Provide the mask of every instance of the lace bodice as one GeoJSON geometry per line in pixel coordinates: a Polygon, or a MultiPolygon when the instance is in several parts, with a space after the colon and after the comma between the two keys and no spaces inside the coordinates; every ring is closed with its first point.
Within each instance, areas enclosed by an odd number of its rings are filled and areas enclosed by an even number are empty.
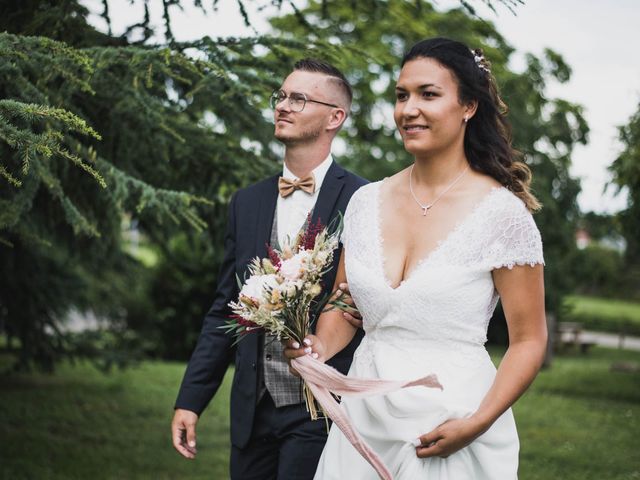
{"type": "Polygon", "coordinates": [[[532,217],[521,200],[505,188],[493,188],[434,250],[415,267],[410,276],[394,290],[385,277],[383,245],[379,221],[379,194],[382,181],[365,185],[353,195],[346,211],[342,239],[345,250],[345,262],[347,277],[352,295],[363,317],[367,341],[383,341],[390,344],[397,344],[404,349],[414,346],[422,348],[429,344],[456,350],[485,345],[488,324],[498,300],[491,273],[494,268],[544,264],[541,237],[532,217]]]}

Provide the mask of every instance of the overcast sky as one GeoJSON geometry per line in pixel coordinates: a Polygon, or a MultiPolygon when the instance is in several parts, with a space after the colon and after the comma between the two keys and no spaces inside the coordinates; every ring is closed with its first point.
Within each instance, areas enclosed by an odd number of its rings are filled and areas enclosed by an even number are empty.
{"type": "MultiPolygon", "coordinates": [[[[625,207],[625,195],[613,196],[613,190],[603,191],[610,177],[606,169],[622,149],[617,140],[617,126],[625,124],[637,108],[640,100],[640,0],[527,0],[525,4],[517,7],[515,17],[507,9],[498,7],[498,15],[484,9],[480,1],[471,0],[482,17],[495,23],[498,30],[518,51],[513,60],[513,69],[522,71],[524,53],[529,52],[539,55],[546,46],[560,53],[573,70],[572,80],[565,85],[555,84],[549,85],[548,92],[551,97],[561,97],[584,106],[586,118],[591,129],[589,145],[577,147],[573,155],[572,174],[581,178],[583,190],[578,200],[582,211],[613,212],[625,207]]],[[[243,23],[233,0],[221,0],[218,13],[206,16],[198,9],[186,7],[183,13],[175,9],[172,16],[173,31],[178,40],[191,40],[205,36],[241,36],[253,34],[243,23]]],[[[127,0],[109,0],[114,33],[122,32],[124,27],[142,18],[142,7],[131,6],[127,0]]],[[[260,32],[266,32],[268,27],[261,14],[250,12],[254,26],[260,32]]],[[[92,12],[98,13],[103,9],[100,0],[82,0],[92,12]]],[[[460,5],[456,0],[439,0],[433,4],[442,9],[460,5]]],[[[161,10],[152,11],[152,22],[161,25],[161,10]]],[[[106,24],[95,14],[91,19],[102,30],[106,24]]]]}

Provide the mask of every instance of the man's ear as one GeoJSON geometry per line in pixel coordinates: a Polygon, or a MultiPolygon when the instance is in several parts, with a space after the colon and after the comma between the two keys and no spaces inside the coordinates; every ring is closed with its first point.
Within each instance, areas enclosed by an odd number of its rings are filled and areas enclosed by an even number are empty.
{"type": "Polygon", "coordinates": [[[327,125],[326,130],[339,130],[342,125],[346,121],[347,115],[346,111],[342,108],[338,107],[333,109],[329,122],[327,125]]]}

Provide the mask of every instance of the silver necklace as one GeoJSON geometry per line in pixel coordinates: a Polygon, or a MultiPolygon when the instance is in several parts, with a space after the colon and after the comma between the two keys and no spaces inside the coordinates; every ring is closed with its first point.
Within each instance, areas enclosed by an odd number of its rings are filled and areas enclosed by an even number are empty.
{"type": "Polygon", "coordinates": [[[439,200],[442,196],[450,190],[463,176],[469,169],[468,165],[453,182],[434,199],[431,203],[423,205],[418,199],[415,194],[412,187],[412,175],[415,164],[412,164],[410,172],[409,185],[411,194],[416,202],[422,210],[422,215],[426,216],[428,210],[432,208],[439,200]]]}

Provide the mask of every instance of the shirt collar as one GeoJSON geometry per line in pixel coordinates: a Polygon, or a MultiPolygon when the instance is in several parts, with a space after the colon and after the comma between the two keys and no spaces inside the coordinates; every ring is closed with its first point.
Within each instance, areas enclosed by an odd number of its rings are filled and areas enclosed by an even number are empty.
{"type": "MultiPolygon", "coordinates": [[[[329,153],[325,160],[314,169],[311,173],[313,173],[315,179],[316,191],[318,191],[321,187],[324,179],[333,161],[332,153],[329,153]]],[[[298,179],[287,167],[285,162],[283,162],[283,172],[282,177],[289,179],[298,179]]]]}

